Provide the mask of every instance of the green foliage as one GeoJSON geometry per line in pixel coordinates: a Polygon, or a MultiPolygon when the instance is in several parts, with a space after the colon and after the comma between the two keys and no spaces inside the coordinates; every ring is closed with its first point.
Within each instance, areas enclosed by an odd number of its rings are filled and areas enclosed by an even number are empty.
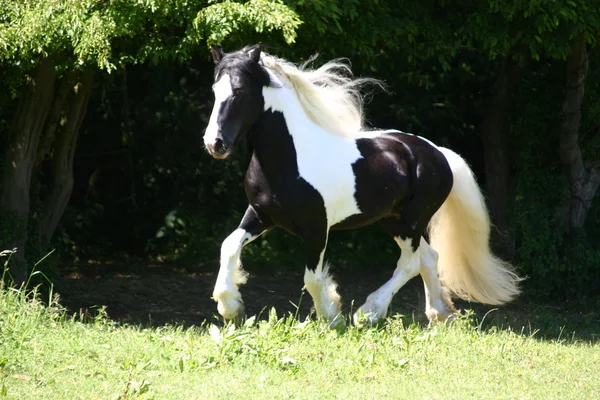
{"type": "MultiPolygon", "coordinates": [[[[536,101],[514,104],[515,114],[511,135],[513,146],[515,169],[520,172],[516,178],[516,197],[512,211],[511,219],[517,243],[517,262],[522,273],[528,276],[525,285],[529,294],[553,300],[590,301],[595,302],[594,288],[600,281],[600,250],[593,230],[599,226],[597,221],[589,220],[588,232],[568,232],[565,227],[566,201],[570,195],[567,183],[560,170],[556,153],[558,138],[550,134],[559,123],[560,114],[557,109],[562,95],[560,88],[545,85],[557,72],[551,64],[529,77],[522,86],[519,94],[526,98],[529,93],[535,93],[536,101]]],[[[583,126],[596,123],[586,117],[597,108],[594,102],[585,102],[583,126]]],[[[593,74],[590,78],[590,87],[596,85],[593,74]]]]}
{"type": "Polygon", "coordinates": [[[83,207],[71,206],[66,209],[52,243],[63,260],[69,260],[77,263],[83,261],[82,258],[104,259],[109,254],[114,254],[115,249],[111,242],[105,238],[99,238],[94,234],[94,230],[97,230],[103,218],[104,207],[101,204],[89,202],[83,207]]]}
{"type": "Polygon", "coordinates": [[[0,253],[0,260],[3,260],[2,267],[2,275],[0,275],[0,286],[7,282],[9,271],[10,259],[12,255],[16,252],[16,248],[11,250],[2,250],[0,253]]]}
{"type": "Polygon", "coordinates": [[[58,0],[32,0],[17,2],[10,0],[1,0],[0,5],[0,60],[27,70],[36,64],[40,57],[51,55],[62,61],[61,68],[71,68],[87,65],[111,72],[127,63],[167,60],[187,60],[200,41],[223,40],[235,32],[238,36],[251,29],[259,32],[281,30],[288,44],[294,41],[296,28],[300,25],[299,17],[280,1],[252,0],[244,4],[228,1],[220,3],[204,0],[145,0],[141,1],[117,0],[106,2],[91,0],[74,1],[58,0]]]}
{"type": "Polygon", "coordinates": [[[97,2],[91,1],[79,1],[75,2],[42,0],[20,2],[6,1],[0,3],[3,19],[0,31],[0,42],[3,46],[0,56],[3,61],[9,61],[18,65],[22,64],[25,69],[36,64],[40,56],[51,54],[61,55],[65,51],[72,51],[78,63],[84,63],[94,59],[100,68],[111,70],[114,66],[111,61],[111,50],[110,41],[114,34],[116,25],[112,19],[106,17],[102,10],[96,7],[97,2]]]}
{"type": "Polygon", "coordinates": [[[297,14],[292,11],[280,0],[251,0],[243,4],[230,1],[212,4],[200,11],[194,21],[194,25],[200,35],[200,38],[205,38],[208,44],[221,44],[234,32],[242,32],[254,29],[258,33],[281,30],[286,43],[291,44],[296,40],[296,31],[301,22],[297,14]]]}
{"type": "Polygon", "coordinates": [[[517,2],[502,0],[494,0],[489,2],[492,16],[500,16],[509,23],[511,28],[516,29],[518,33],[508,36],[513,32],[509,31],[504,34],[507,39],[500,43],[494,43],[500,52],[505,54],[513,47],[523,44],[527,46],[533,59],[538,60],[543,56],[558,59],[566,59],[570,51],[570,43],[581,34],[585,35],[587,41],[592,45],[596,44],[599,32],[600,13],[594,2],[586,0],[573,0],[562,2],[547,1],[517,2]]]}
{"type": "MultiPolygon", "coordinates": [[[[44,283],[48,282],[48,277],[54,277],[58,276],[57,264],[51,259],[44,263],[44,273],[39,271],[33,275],[39,262],[35,260],[45,259],[49,253],[54,252],[49,247],[49,243],[45,241],[42,244],[38,235],[31,226],[26,227],[23,219],[18,217],[15,213],[4,212],[0,214],[0,243],[4,244],[9,243],[14,243],[20,238],[27,236],[31,239],[27,241],[26,249],[16,248],[12,253],[20,252],[21,254],[27,254],[27,258],[23,261],[13,259],[11,262],[11,272],[14,274],[20,272],[17,270],[29,271],[33,274],[27,277],[28,284],[31,282],[35,284],[44,283]]],[[[8,258],[4,266],[8,268],[8,258]]]]}

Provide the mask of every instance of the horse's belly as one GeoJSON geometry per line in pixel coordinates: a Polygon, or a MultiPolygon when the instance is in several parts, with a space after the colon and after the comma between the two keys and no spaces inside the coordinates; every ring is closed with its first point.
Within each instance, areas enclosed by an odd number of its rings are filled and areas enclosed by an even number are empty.
{"type": "Polygon", "coordinates": [[[348,217],[332,226],[331,230],[337,231],[342,230],[350,230],[360,228],[366,226],[379,220],[386,215],[376,215],[360,214],[356,214],[348,217]]]}

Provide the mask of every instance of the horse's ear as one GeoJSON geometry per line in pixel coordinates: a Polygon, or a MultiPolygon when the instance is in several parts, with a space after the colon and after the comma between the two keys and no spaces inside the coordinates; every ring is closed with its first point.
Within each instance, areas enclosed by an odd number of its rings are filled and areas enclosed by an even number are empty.
{"type": "Polygon", "coordinates": [[[263,47],[261,43],[260,43],[254,47],[249,53],[251,60],[258,63],[260,59],[261,52],[263,47]]]}
{"type": "Polygon", "coordinates": [[[211,47],[211,51],[213,59],[215,65],[219,63],[223,57],[225,53],[223,51],[221,46],[216,45],[212,45],[211,47]]]}

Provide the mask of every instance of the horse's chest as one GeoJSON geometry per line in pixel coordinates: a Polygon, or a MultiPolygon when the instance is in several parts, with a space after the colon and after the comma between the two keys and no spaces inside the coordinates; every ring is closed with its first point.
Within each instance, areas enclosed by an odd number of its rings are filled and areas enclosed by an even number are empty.
{"type": "MultiPolygon", "coordinates": [[[[269,216],[275,224],[294,232],[302,228],[302,225],[325,224],[330,227],[351,216],[361,213],[355,197],[355,178],[352,165],[361,156],[356,148],[343,152],[332,152],[316,149],[304,152],[301,148],[281,159],[276,169],[268,162],[261,162],[257,156],[253,158],[246,176],[246,191],[251,204],[269,216]]],[[[269,161],[279,158],[280,154],[275,154],[269,161]]]]}
{"type": "Polygon", "coordinates": [[[361,214],[355,197],[356,185],[355,177],[352,165],[362,157],[354,143],[349,141],[338,143],[304,149],[300,146],[297,147],[297,162],[299,176],[315,189],[322,197],[327,217],[328,226],[332,226],[352,215],[361,214]]]}

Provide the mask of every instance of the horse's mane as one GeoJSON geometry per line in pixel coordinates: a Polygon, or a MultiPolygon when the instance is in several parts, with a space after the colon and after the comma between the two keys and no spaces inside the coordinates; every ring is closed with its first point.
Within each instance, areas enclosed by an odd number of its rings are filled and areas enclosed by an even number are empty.
{"type": "Polygon", "coordinates": [[[383,82],[373,78],[355,78],[346,59],[336,59],[328,62],[317,69],[311,69],[307,66],[316,58],[313,57],[300,66],[262,52],[261,59],[263,65],[294,90],[305,112],[312,121],[332,134],[348,137],[360,137],[365,125],[363,106],[365,98],[363,89],[370,84],[384,88],[383,82]]]}

